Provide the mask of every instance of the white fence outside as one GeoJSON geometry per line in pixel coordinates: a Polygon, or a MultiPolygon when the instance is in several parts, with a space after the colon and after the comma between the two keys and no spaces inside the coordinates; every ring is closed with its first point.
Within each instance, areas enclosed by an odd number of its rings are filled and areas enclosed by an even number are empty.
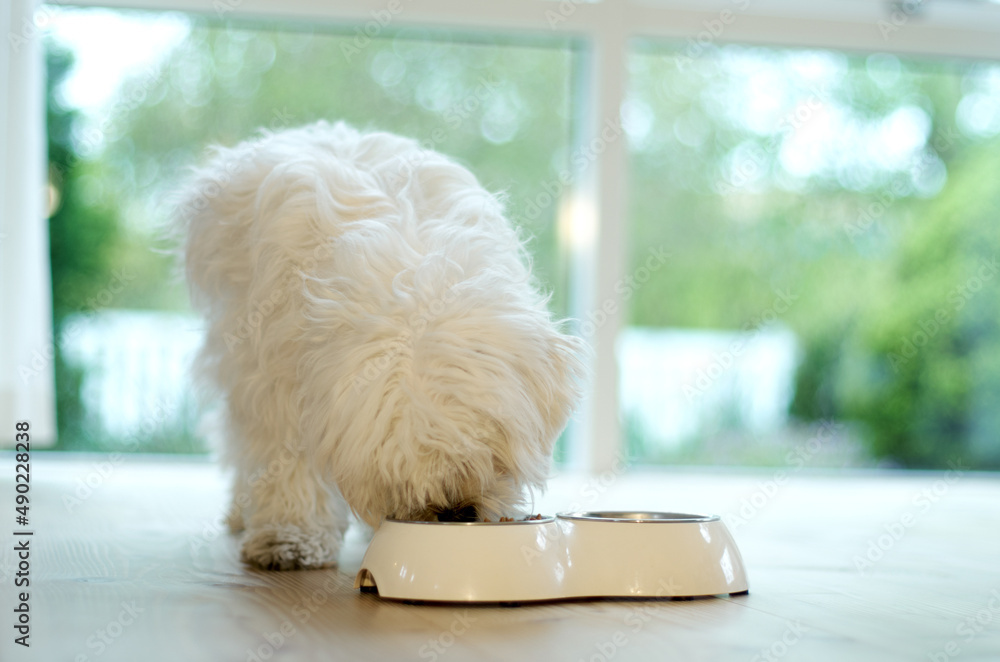
{"type": "Polygon", "coordinates": [[[682,443],[719,428],[719,420],[725,417],[727,426],[760,434],[779,429],[787,422],[789,405],[794,394],[794,377],[798,359],[798,346],[795,335],[785,327],[776,325],[747,332],[632,328],[625,329],[619,336],[617,352],[620,369],[619,391],[623,416],[632,418],[644,435],[646,446],[663,450],[673,449],[682,443]]]}
{"type": "Polygon", "coordinates": [[[61,343],[66,359],[84,370],[81,396],[88,426],[113,438],[121,439],[148,433],[150,429],[195,429],[196,404],[190,374],[193,359],[201,342],[202,322],[191,315],[155,311],[103,310],[69,319],[61,336],[61,343]]]}
{"type": "MultiPolygon", "coordinates": [[[[618,346],[622,414],[633,419],[647,437],[646,446],[668,450],[714,426],[720,416],[726,416],[732,426],[760,433],[779,428],[785,423],[794,388],[793,382],[798,350],[793,332],[777,326],[747,333],[716,331],[629,328],[620,333],[618,346]]],[[[81,393],[89,425],[112,437],[125,438],[136,435],[153,420],[162,428],[194,430],[196,406],[190,369],[201,340],[202,322],[193,315],[148,311],[106,310],[75,318],[68,323],[62,341],[67,358],[86,370],[81,393]]]]}

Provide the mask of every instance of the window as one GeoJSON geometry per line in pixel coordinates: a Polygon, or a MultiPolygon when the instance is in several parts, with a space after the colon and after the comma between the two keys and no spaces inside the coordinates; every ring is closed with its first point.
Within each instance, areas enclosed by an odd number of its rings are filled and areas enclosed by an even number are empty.
{"type": "Polygon", "coordinates": [[[233,144],[257,134],[261,127],[271,131],[321,120],[347,122],[359,128],[385,130],[416,138],[425,146],[448,154],[467,165],[487,188],[506,197],[510,215],[528,238],[537,277],[557,314],[566,316],[565,267],[557,242],[558,173],[568,168],[572,127],[571,99],[575,52],[570,41],[562,37],[530,39],[413,29],[372,37],[349,30],[316,29],[309,25],[214,24],[182,16],[96,10],[59,10],[49,52],[51,97],[50,132],[68,162],[55,169],[63,195],[52,222],[57,327],[61,335],[59,372],[60,447],[179,451],[198,450],[197,410],[187,369],[199,344],[199,319],[189,313],[183,285],[171,277],[172,257],[154,252],[170,219],[171,196],[211,143],[233,144]],[[76,43],[82,58],[125,58],[132,45],[123,42],[111,50],[100,44],[101,34],[129,30],[141,41],[163,42],[144,64],[124,70],[121,85],[99,106],[82,110],[73,107],[101,82],[103,71],[74,70],[64,45],[76,43]],[[89,235],[102,237],[81,265],[78,247],[80,222],[90,224],[89,235]],[[105,274],[88,283],[85,276],[95,270],[105,274]]]}
{"type": "Polygon", "coordinates": [[[737,46],[705,47],[696,58],[660,42],[643,41],[629,56],[630,82],[623,113],[630,141],[631,212],[627,326],[619,339],[622,407],[631,455],[650,461],[713,463],[780,463],[797,451],[814,466],[870,463],[886,459],[909,466],[941,466],[960,457],[979,466],[996,466],[1000,456],[992,410],[979,404],[995,398],[1000,327],[988,320],[997,307],[996,257],[1000,254],[995,211],[1000,185],[992,175],[1000,156],[1000,66],[992,63],[918,60],[880,52],[868,55],[737,46]],[[801,451],[819,433],[823,442],[801,451]]]}
{"type": "MultiPolygon", "coordinates": [[[[872,463],[882,458],[912,466],[932,466],[955,454],[992,467],[999,461],[991,403],[997,398],[996,282],[986,278],[995,242],[987,229],[998,189],[988,180],[996,150],[1000,8],[990,2],[800,4],[779,0],[710,3],[548,2],[471,3],[437,0],[416,6],[391,3],[373,13],[365,3],[262,3],[251,21],[238,0],[224,0],[206,17],[164,15],[178,37],[168,57],[132,72],[97,132],[52,133],[77,168],[77,203],[119,218],[100,245],[136,275],[113,299],[113,307],[183,309],[181,290],[165,286],[168,260],[128,252],[149,244],[165,191],[208,141],[236,142],[258,126],[280,127],[329,116],[412,135],[465,162],[490,189],[506,191],[510,215],[535,237],[531,250],[557,312],[572,315],[595,348],[593,391],[560,455],[571,467],[610,468],[622,451],[638,462],[776,462],[825,424],[838,440],[811,460],[818,464],[872,463]],[[957,286],[980,292],[943,322],[937,316],[957,286]]],[[[157,420],[157,408],[95,415],[96,386],[109,372],[67,382],[81,395],[74,425],[91,438],[127,440],[138,421],[157,420]]],[[[66,356],[86,363],[98,316],[88,314],[66,356]]],[[[185,422],[171,433],[189,450],[200,436],[185,422]]],[[[44,7],[34,20],[90,13],[44,7]]],[[[6,163],[7,182],[24,179],[6,163]]],[[[96,292],[118,286],[106,278],[96,292]]],[[[24,84],[8,75],[8,90],[24,84]]]]}

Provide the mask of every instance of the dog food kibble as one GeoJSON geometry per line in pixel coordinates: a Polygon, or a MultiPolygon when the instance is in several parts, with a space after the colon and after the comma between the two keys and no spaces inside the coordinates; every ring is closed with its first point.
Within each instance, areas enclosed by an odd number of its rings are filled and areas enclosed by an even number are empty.
{"type": "MultiPolygon", "coordinates": [[[[512,517],[501,517],[498,521],[502,523],[508,522],[523,521],[521,522],[542,520],[546,518],[540,514],[530,516],[526,516],[522,519],[518,520],[512,517]]],[[[481,521],[484,523],[493,523],[491,519],[485,518],[481,521]]]]}

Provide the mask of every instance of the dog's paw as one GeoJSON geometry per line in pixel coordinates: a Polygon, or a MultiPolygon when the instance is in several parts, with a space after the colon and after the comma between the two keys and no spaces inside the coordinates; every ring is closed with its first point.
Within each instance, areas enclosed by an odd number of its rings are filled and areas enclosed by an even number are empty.
{"type": "Polygon", "coordinates": [[[335,533],[317,528],[303,528],[288,524],[281,524],[252,528],[248,530],[241,549],[241,559],[245,562],[264,569],[275,570],[314,569],[335,566],[340,546],[340,539],[335,533]]]}

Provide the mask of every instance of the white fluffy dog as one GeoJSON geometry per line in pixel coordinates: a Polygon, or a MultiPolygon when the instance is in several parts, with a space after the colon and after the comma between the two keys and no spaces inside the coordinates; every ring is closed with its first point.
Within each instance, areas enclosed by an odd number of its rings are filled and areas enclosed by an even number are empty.
{"type": "Polygon", "coordinates": [[[522,243],[497,202],[466,169],[413,141],[385,133],[362,134],[345,125],[324,123],[268,134],[230,149],[218,148],[185,190],[180,213],[185,233],[186,270],[194,304],[207,318],[207,336],[199,365],[225,398],[226,458],[237,470],[229,526],[244,531],[243,560],[272,569],[323,567],[335,563],[350,510],[374,527],[384,518],[502,517],[522,514],[527,490],[544,487],[553,444],[578,400],[583,369],[581,340],[560,332],[531,277],[522,243]]]}

